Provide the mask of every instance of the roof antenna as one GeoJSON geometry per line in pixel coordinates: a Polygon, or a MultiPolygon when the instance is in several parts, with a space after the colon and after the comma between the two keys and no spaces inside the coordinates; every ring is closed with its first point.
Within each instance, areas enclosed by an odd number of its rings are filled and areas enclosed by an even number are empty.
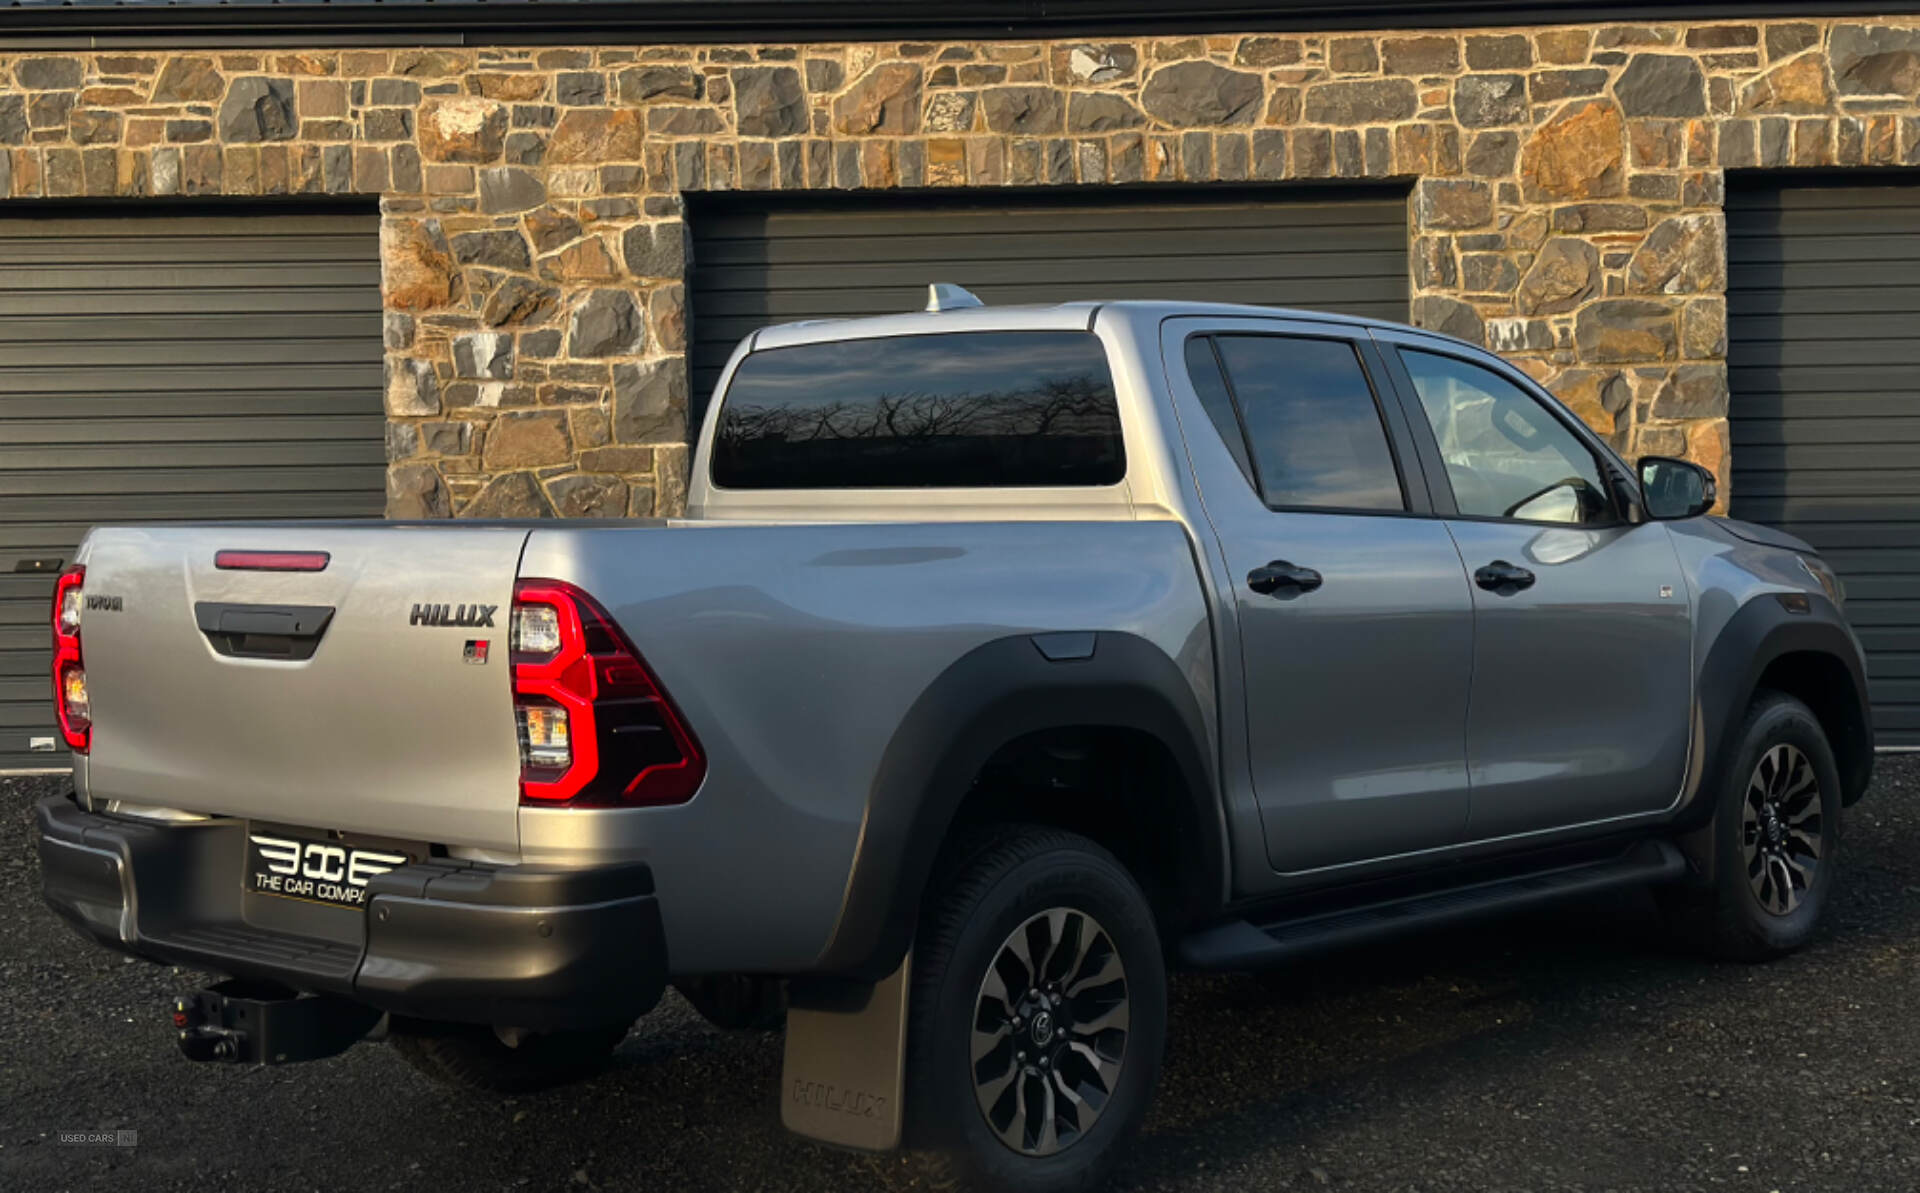
{"type": "Polygon", "coordinates": [[[928,300],[925,310],[929,312],[938,312],[960,309],[981,307],[985,305],[978,297],[960,286],[950,283],[933,283],[928,286],[928,300]]]}

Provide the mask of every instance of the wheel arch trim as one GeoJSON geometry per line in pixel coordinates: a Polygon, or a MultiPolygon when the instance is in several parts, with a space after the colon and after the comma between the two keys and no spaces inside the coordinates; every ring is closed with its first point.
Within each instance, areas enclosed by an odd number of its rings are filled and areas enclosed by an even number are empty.
{"type": "MultiPolygon", "coordinates": [[[[1858,646],[1837,608],[1823,596],[1811,597],[1809,612],[1793,612],[1769,595],[1749,600],[1718,633],[1701,666],[1697,688],[1704,729],[1705,763],[1695,795],[1718,791],[1738,743],[1734,736],[1768,669],[1786,656],[1804,654],[1832,660],[1847,674],[1849,691],[1834,694],[1834,707],[1845,715],[1838,735],[1822,720],[1841,775],[1843,803],[1850,805],[1860,798],[1870,781],[1873,764],[1873,732],[1863,662],[1858,646]]],[[[1694,807],[1711,807],[1713,800],[1695,798],[1694,807]]]]}
{"type": "Polygon", "coordinates": [[[911,706],[890,741],[873,781],[838,920],[814,970],[876,982],[897,967],[910,944],[920,902],[935,859],[979,771],[1001,746],[1034,732],[1077,727],[1126,729],[1146,733],[1165,747],[1182,781],[1175,810],[1192,856],[1179,858],[1184,889],[1220,899],[1226,879],[1225,834],[1217,798],[1210,736],[1192,684],[1168,655],[1145,639],[1126,632],[1100,631],[1087,657],[1050,659],[1031,635],[1008,636],[979,646],[949,666],[911,706]]]}

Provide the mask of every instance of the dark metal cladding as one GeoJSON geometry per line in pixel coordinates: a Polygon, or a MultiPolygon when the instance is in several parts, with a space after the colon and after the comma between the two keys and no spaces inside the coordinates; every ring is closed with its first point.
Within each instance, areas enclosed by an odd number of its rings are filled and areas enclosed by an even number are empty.
{"type": "Polygon", "coordinates": [[[1847,585],[1847,614],[1866,654],[1876,738],[1886,746],[1920,747],[1920,670],[1913,661],[1920,637],[1920,475],[1920,406],[1913,401],[1913,378],[1920,365],[1920,342],[1912,334],[1920,307],[1920,201],[1911,187],[1863,185],[1862,180],[1775,175],[1754,176],[1729,189],[1727,208],[1730,265],[1727,292],[1733,514],[1745,522],[1716,522],[1730,534],[1775,547],[1816,549],[1847,585]]]}
{"type": "MultiPolygon", "coordinates": [[[[38,624],[46,613],[61,559],[70,561],[88,525],[136,521],[290,517],[375,518],[386,508],[378,212],[294,206],[271,212],[234,205],[186,213],[150,202],[84,212],[8,204],[0,225],[0,291],[13,304],[0,319],[1,443],[13,449],[0,462],[5,511],[0,521],[0,627],[38,624]],[[56,430],[36,441],[20,438],[29,419],[56,430]],[[42,364],[53,343],[70,356],[56,369],[42,364]]],[[[49,673],[50,641],[24,639],[0,669],[0,718],[0,771],[67,766],[66,751],[29,750],[29,740],[58,738],[48,683],[8,681],[49,673]]],[[[22,21],[22,12],[0,1],[0,28],[22,21]]]]}
{"type": "Polygon", "coordinates": [[[892,313],[915,309],[925,301],[926,285],[944,273],[963,272],[992,305],[1066,301],[1092,294],[1104,299],[1159,298],[1289,305],[1396,320],[1405,318],[1409,290],[1405,187],[1392,186],[1314,191],[1286,203],[1225,187],[1169,188],[1148,198],[1137,192],[969,196],[889,194],[882,198],[809,195],[770,205],[763,194],[750,203],[725,196],[696,196],[691,224],[696,238],[688,280],[693,336],[690,359],[695,421],[736,343],[765,324],[892,313]],[[777,244],[805,244],[804,254],[776,252],[777,244]]]}

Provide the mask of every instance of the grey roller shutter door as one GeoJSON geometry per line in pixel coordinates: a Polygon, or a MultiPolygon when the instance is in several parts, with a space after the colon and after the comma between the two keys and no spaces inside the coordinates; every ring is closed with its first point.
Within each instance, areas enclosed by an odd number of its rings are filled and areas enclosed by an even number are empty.
{"type": "Polygon", "coordinates": [[[367,214],[178,214],[22,217],[0,210],[0,770],[64,765],[66,753],[30,752],[29,739],[57,735],[50,703],[50,575],[19,572],[34,561],[70,561],[88,525],[169,519],[379,516],[384,506],[384,433],[377,216],[367,214]]]}
{"type": "Polygon", "coordinates": [[[1869,683],[1879,745],[1920,745],[1920,186],[1792,186],[1737,188],[1729,197],[1729,311],[1733,514],[1780,527],[1817,545],[1845,580],[1849,595],[1847,611],[1868,655],[1869,683]]]}
{"type": "Polygon", "coordinates": [[[1304,307],[1405,321],[1409,306],[1407,201],[1403,190],[1228,192],[1117,191],[1105,196],[1034,197],[968,193],[791,204],[744,196],[717,197],[692,209],[692,379],[695,407],[703,406],[731,350],[748,333],[770,323],[870,315],[920,309],[931,281],[955,282],[994,305],[1092,299],[1165,298],[1304,307]]]}

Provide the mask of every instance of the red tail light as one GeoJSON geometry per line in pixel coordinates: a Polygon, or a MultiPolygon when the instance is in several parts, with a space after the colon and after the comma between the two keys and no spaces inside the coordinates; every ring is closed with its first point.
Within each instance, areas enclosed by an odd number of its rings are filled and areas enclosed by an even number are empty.
{"type": "Polygon", "coordinates": [[[562,581],[526,579],[516,585],[510,644],[517,724],[521,745],[523,803],[540,805],[623,806],[675,804],[693,798],[707,768],[701,748],[638,653],[605,610],[583,591],[562,581]]]}
{"type": "Polygon", "coordinates": [[[81,649],[81,614],[83,603],[84,568],[76,565],[62,573],[57,582],[53,600],[52,617],[55,650],[52,672],[56,709],[62,733],[68,748],[84,754],[90,747],[90,708],[81,649]]]}

